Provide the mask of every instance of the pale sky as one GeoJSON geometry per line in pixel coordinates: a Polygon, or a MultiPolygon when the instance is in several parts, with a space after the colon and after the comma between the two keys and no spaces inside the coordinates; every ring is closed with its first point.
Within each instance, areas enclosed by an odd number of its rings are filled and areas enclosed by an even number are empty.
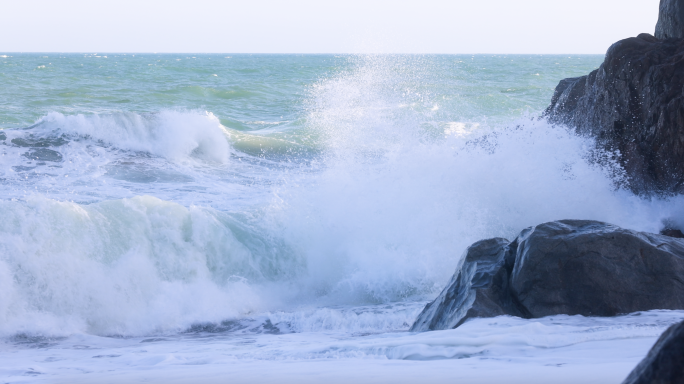
{"type": "Polygon", "coordinates": [[[543,53],[603,53],[615,41],[644,32],[653,33],[657,19],[659,0],[337,0],[243,0],[0,0],[0,52],[185,52],[208,53],[543,53]]]}

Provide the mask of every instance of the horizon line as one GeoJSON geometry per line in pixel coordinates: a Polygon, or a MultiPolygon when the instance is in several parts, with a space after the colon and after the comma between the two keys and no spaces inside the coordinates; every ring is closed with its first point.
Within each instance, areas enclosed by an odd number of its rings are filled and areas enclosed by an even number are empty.
{"type": "Polygon", "coordinates": [[[541,55],[605,55],[605,53],[493,53],[489,52],[473,53],[411,53],[407,52],[397,53],[378,53],[366,52],[362,53],[344,52],[172,52],[132,51],[126,52],[122,51],[118,52],[114,51],[0,51],[0,54],[122,54],[126,55],[131,54],[184,54],[207,55],[541,55]]]}

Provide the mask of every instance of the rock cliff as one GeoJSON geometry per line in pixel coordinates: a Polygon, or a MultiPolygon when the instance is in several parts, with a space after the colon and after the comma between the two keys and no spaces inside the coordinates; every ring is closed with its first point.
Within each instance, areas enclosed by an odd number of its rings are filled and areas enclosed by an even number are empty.
{"type": "Polygon", "coordinates": [[[645,34],[619,41],[608,49],[604,62],[598,69],[585,76],[561,80],[556,89],[550,105],[544,113],[551,122],[571,126],[580,134],[595,137],[599,146],[617,153],[629,179],[629,187],[638,194],[679,194],[684,192],[684,0],[661,0],[659,18],[654,36],[645,34]]]}
{"type": "Polygon", "coordinates": [[[659,39],[676,38],[684,38],[684,1],[678,0],[661,0],[659,8],[659,16],[655,31],[655,37],[659,39]]]}
{"type": "Polygon", "coordinates": [[[629,185],[634,192],[642,194],[659,193],[671,194],[684,192],[684,39],[670,39],[660,40],[648,34],[642,34],[637,37],[621,40],[610,47],[601,66],[586,76],[562,80],[557,87],[551,102],[545,113],[551,122],[565,124],[575,128],[579,134],[595,137],[599,145],[607,149],[620,152],[619,159],[629,178],[629,185]]]}

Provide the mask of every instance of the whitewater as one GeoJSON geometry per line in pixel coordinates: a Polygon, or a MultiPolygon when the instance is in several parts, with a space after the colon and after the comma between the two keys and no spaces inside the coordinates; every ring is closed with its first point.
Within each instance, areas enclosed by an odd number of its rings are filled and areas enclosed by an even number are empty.
{"type": "Polygon", "coordinates": [[[604,60],[600,55],[326,55],[24,54],[0,54],[0,206],[0,378],[3,383],[194,383],[445,382],[482,383],[620,383],[668,326],[684,319],[684,311],[649,311],[608,318],[561,316],[527,320],[507,316],[472,320],[455,330],[408,333],[417,313],[445,287],[467,245],[487,237],[511,238],[528,226],[559,219],[594,219],[641,231],[657,232],[666,225],[684,228],[684,199],[677,197],[643,198],[624,189],[625,177],[613,153],[598,152],[592,142],[540,117],[560,79],[587,74],[604,60]]]}

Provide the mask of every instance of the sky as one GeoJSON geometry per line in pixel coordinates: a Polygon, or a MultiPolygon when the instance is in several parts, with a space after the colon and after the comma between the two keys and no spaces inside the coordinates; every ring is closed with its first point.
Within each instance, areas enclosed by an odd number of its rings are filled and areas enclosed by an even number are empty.
{"type": "Polygon", "coordinates": [[[644,32],[653,34],[658,14],[659,0],[362,0],[134,0],[0,0],[0,52],[173,52],[214,53],[516,53],[539,54],[570,53],[603,54],[613,42],[644,32]]]}

